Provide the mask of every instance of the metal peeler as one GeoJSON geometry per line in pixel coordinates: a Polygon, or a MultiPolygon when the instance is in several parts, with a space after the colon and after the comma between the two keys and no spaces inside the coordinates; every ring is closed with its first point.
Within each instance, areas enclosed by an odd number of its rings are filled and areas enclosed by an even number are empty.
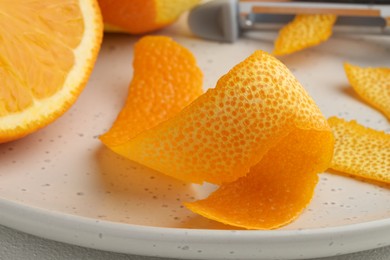
{"type": "Polygon", "coordinates": [[[202,38],[210,40],[229,42],[233,42],[237,40],[240,34],[248,30],[273,30],[279,28],[293,19],[296,14],[334,14],[338,17],[335,28],[346,32],[357,32],[385,34],[390,34],[390,0],[295,0],[214,0],[198,6],[191,11],[188,18],[188,23],[190,28],[194,34],[202,38]]]}

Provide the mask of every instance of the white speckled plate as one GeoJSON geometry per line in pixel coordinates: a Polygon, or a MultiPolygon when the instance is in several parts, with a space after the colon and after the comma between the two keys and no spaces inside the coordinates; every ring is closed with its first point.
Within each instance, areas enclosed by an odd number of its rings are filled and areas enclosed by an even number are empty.
{"type": "MultiPolygon", "coordinates": [[[[230,230],[231,228],[195,215],[182,206],[182,202],[205,197],[213,187],[204,187],[182,183],[120,158],[104,147],[97,138],[109,128],[124,102],[132,72],[133,44],[138,38],[126,35],[106,35],[98,62],[88,85],[78,101],[64,116],[46,128],[21,140],[0,145],[0,224],[47,238],[89,247],[120,252],[178,258],[289,259],[328,256],[390,245],[390,187],[328,172],[322,174],[313,201],[297,221],[279,230],[261,231],[230,230]]],[[[390,123],[379,113],[362,102],[349,87],[341,65],[344,61],[363,66],[390,66],[390,37],[381,37],[345,36],[336,36],[322,45],[282,59],[298,78],[315,100],[326,116],[336,115],[349,119],[356,119],[362,124],[373,128],[390,132],[390,123]]],[[[194,53],[205,75],[205,88],[213,87],[218,78],[256,49],[272,50],[273,33],[250,33],[234,44],[224,44],[192,38],[183,24],[178,24],[159,33],[172,36],[194,53]]]]}

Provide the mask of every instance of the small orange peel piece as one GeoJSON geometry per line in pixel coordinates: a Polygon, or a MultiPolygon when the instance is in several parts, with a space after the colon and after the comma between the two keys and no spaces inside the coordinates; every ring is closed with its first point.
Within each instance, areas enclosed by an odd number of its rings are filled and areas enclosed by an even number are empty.
{"type": "Polygon", "coordinates": [[[140,133],[155,126],[161,122],[175,115],[191,102],[203,93],[202,87],[203,83],[203,75],[196,63],[195,58],[190,51],[177,43],[168,37],[162,36],[146,36],[136,43],[135,48],[133,67],[134,67],[134,75],[130,85],[127,100],[124,106],[110,130],[99,138],[109,147],[124,143],[130,140],[140,133]]]}
{"type": "Polygon", "coordinates": [[[365,101],[372,106],[380,111],[390,120],[390,68],[382,67],[375,68],[367,67],[369,68],[364,68],[346,63],[345,62],[344,67],[348,79],[351,85],[358,95],[365,101]]]}
{"type": "Polygon", "coordinates": [[[310,47],[315,46],[327,40],[332,34],[332,30],[333,26],[337,19],[337,15],[327,14],[300,14],[295,17],[293,21],[288,24],[279,31],[279,35],[275,42],[273,54],[276,55],[285,55],[293,53],[304,49],[310,47]]]}
{"type": "Polygon", "coordinates": [[[331,163],[331,168],[338,171],[366,178],[383,182],[390,183],[390,134],[362,126],[355,121],[348,121],[335,117],[330,117],[328,121],[336,138],[334,156],[331,163]]]}
{"type": "Polygon", "coordinates": [[[329,165],[333,152],[333,136],[326,119],[314,102],[285,65],[274,57],[263,51],[256,52],[236,66],[219,80],[216,87],[207,91],[176,115],[150,129],[140,133],[126,142],[109,147],[114,151],[129,159],[176,178],[193,183],[209,182],[222,186],[207,199],[186,204],[189,209],[206,217],[232,225],[245,228],[258,229],[276,228],[288,223],[297,217],[310,201],[317,181],[317,173],[324,171],[329,165]]]}

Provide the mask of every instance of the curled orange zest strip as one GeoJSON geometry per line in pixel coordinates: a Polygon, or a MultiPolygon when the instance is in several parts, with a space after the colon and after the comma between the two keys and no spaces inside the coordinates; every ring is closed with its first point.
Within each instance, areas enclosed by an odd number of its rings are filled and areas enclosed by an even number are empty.
{"type": "Polygon", "coordinates": [[[126,103],[110,130],[99,138],[109,147],[124,143],[130,140],[140,133],[155,126],[171,117],[175,115],[191,102],[202,94],[203,74],[196,64],[194,56],[186,49],[169,38],[160,36],[149,36],[143,38],[135,45],[134,74],[132,81],[129,87],[129,91],[126,103]]]}
{"type": "Polygon", "coordinates": [[[178,114],[148,130],[144,131],[122,143],[108,146],[114,151],[131,160],[135,161],[166,174],[185,181],[198,183],[208,182],[220,185],[219,189],[204,200],[185,204],[189,209],[206,217],[231,225],[253,229],[265,229],[276,228],[288,223],[297,217],[310,201],[317,181],[317,173],[324,171],[328,167],[333,151],[333,136],[326,120],[314,102],[286,67],[274,57],[262,51],[256,52],[236,66],[219,80],[216,87],[207,91],[182,110],[178,114]]]}

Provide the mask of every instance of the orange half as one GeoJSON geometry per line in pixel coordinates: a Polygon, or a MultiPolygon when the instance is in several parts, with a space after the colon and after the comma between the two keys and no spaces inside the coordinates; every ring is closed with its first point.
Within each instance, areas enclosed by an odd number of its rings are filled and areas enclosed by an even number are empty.
{"type": "Polygon", "coordinates": [[[0,112],[0,143],[17,139],[33,132],[47,125],[64,113],[76,100],[86,83],[92,70],[99,51],[103,32],[102,20],[97,3],[93,0],[42,0],[40,1],[0,1],[0,8],[0,112]]]}

